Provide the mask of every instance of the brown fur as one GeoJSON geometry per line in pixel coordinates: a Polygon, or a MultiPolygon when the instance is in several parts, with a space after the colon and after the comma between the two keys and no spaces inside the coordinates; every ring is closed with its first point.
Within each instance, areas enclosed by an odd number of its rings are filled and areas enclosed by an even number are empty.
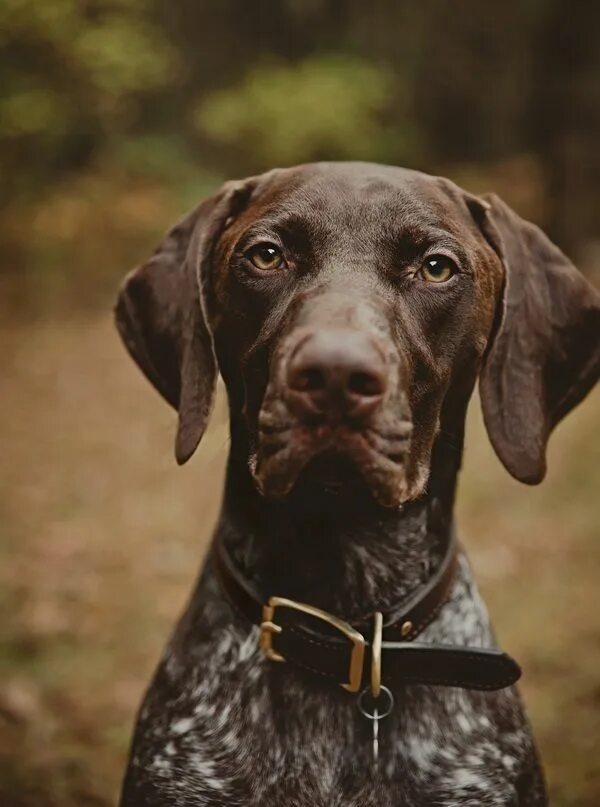
{"type": "MultiPolygon", "coordinates": [[[[179,462],[187,461],[199,443],[209,415],[218,366],[228,388],[232,439],[223,510],[217,529],[243,571],[265,595],[291,596],[351,618],[390,605],[417,589],[438,561],[450,531],[456,479],[461,457],[466,406],[479,375],[486,427],[499,458],[515,477],[531,484],[544,478],[546,444],[551,430],[596,382],[600,365],[598,294],[538,229],[520,219],[498,198],[478,199],[443,179],[401,169],[364,164],[316,164],[281,170],[225,186],[173,229],[151,260],[127,277],[117,305],[117,325],[134,360],[180,416],[175,451],[179,462]],[[333,339],[351,330],[381,351],[386,380],[377,401],[359,421],[324,410],[311,417],[290,386],[289,367],[302,335],[328,332],[333,339]],[[447,283],[424,282],[419,269],[430,254],[449,254],[459,269],[447,283]],[[258,242],[276,243],[285,259],[280,269],[261,273],[249,261],[249,249],[258,242]]],[[[529,729],[515,690],[481,694],[414,687],[395,693],[398,704],[382,739],[383,766],[376,777],[370,769],[366,730],[349,695],[262,659],[253,629],[234,614],[217,587],[209,563],[160,666],[141,713],[123,794],[123,807],[162,805],[540,805],[545,803],[543,783],[529,729]]],[[[423,636],[425,640],[491,646],[495,640],[465,560],[450,601],[423,636]]]]}

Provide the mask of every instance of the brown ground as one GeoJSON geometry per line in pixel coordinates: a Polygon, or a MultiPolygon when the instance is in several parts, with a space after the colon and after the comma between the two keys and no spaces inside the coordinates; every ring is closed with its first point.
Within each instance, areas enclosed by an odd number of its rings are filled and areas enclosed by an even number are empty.
{"type": "MultiPolygon", "coordinates": [[[[176,615],[180,612],[202,558],[218,506],[227,433],[222,405],[197,457],[181,470],[172,461],[173,415],[125,356],[107,316],[81,317],[53,322],[43,319],[0,327],[1,450],[0,477],[0,597],[3,631],[0,677],[0,803],[9,807],[76,807],[113,805],[124,763],[135,708],[176,615]]],[[[528,489],[509,479],[490,451],[476,406],[472,412],[466,465],[459,503],[459,521],[504,646],[522,662],[525,672],[522,686],[548,772],[555,805],[600,805],[600,540],[599,392],[558,431],[551,448],[549,478],[540,488],[528,489]]]]}

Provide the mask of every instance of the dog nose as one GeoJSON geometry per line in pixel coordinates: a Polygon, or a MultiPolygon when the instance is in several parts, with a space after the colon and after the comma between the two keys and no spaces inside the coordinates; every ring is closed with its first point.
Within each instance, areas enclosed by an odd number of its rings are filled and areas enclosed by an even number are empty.
{"type": "Polygon", "coordinates": [[[332,417],[345,416],[353,418],[364,418],[369,415],[379,406],[386,389],[386,366],[384,358],[373,339],[360,331],[324,329],[303,338],[291,355],[287,372],[287,385],[298,414],[307,417],[322,414],[332,417]]]}

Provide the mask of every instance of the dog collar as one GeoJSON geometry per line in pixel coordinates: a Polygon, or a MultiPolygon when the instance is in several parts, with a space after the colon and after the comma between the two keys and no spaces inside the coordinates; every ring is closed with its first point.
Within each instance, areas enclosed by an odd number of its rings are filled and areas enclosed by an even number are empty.
{"type": "Polygon", "coordinates": [[[450,686],[478,690],[498,690],[513,684],[521,677],[520,666],[508,654],[496,649],[423,643],[413,641],[438,614],[449,597],[458,565],[456,540],[451,538],[441,564],[431,578],[414,594],[386,613],[376,612],[371,619],[353,624],[313,606],[278,596],[272,596],[265,603],[247,579],[238,571],[221,539],[217,538],[212,549],[213,564],[220,586],[234,609],[250,622],[260,627],[260,646],[266,657],[273,662],[285,662],[341,686],[349,692],[357,692],[370,681],[372,693],[376,695],[383,684],[389,688],[410,684],[450,686]]]}

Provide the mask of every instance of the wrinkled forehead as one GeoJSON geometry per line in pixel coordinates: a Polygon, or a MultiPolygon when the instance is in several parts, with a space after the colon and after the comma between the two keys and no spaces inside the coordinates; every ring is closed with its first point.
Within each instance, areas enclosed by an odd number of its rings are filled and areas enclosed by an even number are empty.
{"type": "Polygon", "coordinates": [[[358,163],[341,164],[319,164],[278,171],[266,175],[255,191],[246,215],[246,224],[257,223],[266,230],[272,228],[284,234],[303,235],[312,240],[349,240],[367,245],[401,237],[420,245],[447,234],[463,239],[475,236],[475,226],[459,193],[453,193],[437,178],[406,169],[358,163]]]}

